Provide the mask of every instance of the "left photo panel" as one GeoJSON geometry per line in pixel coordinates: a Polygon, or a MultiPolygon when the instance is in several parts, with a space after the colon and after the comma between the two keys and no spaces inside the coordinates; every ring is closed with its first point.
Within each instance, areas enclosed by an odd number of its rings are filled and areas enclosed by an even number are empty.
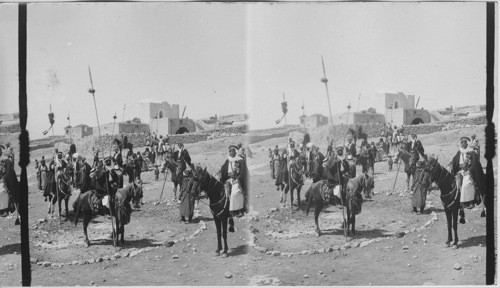
{"type": "MultiPolygon", "coordinates": [[[[246,274],[247,253],[250,239],[248,224],[250,206],[249,171],[246,158],[251,156],[246,134],[249,130],[246,91],[246,5],[191,3],[88,3],[68,4],[27,4],[27,64],[26,79],[28,106],[27,130],[30,136],[30,163],[27,168],[28,186],[28,212],[31,273],[31,285],[50,286],[101,285],[114,286],[191,285],[246,285],[250,276],[246,274]]],[[[0,284],[10,286],[21,286],[21,241],[16,199],[15,183],[20,180],[21,169],[18,164],[20,146],[18,47],[18,5],[0,5],[0,179],[0,263],[0,284]]]]}

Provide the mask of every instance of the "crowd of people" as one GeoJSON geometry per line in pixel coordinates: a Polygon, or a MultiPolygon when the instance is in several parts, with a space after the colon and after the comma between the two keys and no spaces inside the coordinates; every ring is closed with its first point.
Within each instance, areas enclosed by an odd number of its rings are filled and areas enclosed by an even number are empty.
{"type": "MultiPolygon", "coordinates": [[[[363,165],[362,172],[370,172],[370,163],[387,160],[389,171],[392,171],[393,159],[400,149],[410,153],[410,160],[407,168],[411,173],[413,181],[409,191],[412,195],[411,202],[412,211],[418,214],[424,213],[426,198],[431,189],[431,175],[426,165],[427,157],[422,143],[415,133],[404,134],[404,128],[387,126],[382,129],[378,143],[370,142],[366,139],[362,139],[360,146],[356,148],[355,137],[349,136],[347,145],[333,148],[333,141],[329,141],[325,154],[320,152],[320,148],[311,142],[302,141],[297,149],[294,141],[290,138],[287,147],[280,149],[277,144],[274,149],[269,148],[268,152],[271,176],[279,190],[280,185],[288,185],[288,172],[292,162],[297,161],[302,161],[303,167],[303,180],[310,178],[314,184],[321,180],[327,180],[335,196],[340,195],[340,190],[349,179],[356,177],[356,165],[363,165]],[[361,161],[365,157],[371,161],[366,162],[361,161]]],[[[471,208],[481,202],[480,196],[484,183],[484,173],[479,160],[480,156],[480,145],[475,133],[470,138],[465,136],[460,138],[460,145],[459,150],[449,165],[450,171],[456,178],[456,185],[461,191],[460,201],[463,208],[471,208]]],[[[308,134],[305,138],[310,139],[308,134]]],[[[375,169],[373,164],[371,170],[375,169]]],[[[326,193],[325,197],[330,197],[326,193]]]]}
{"type": "MultiPolygon", "coordinates": [[[[108,194],[110,189],[118,189],[124,186],[124,175],[128,176],[128,183],[141,180],[141,173],[148,171],[153,166],[154,179],[158,182],[160,173],[168,173],[167,162],[172,161],[176,164],[177,170],[172,174],[172,178],[180,179],[180,194],[174,196],[179,205],[180,220],[190,224],[194,215],[195,200],[199,198],[198,186],[193,180],[194,165],[190,155],[183,143],[176,143],[177,148],[169,143],[169,137],[158,136],[154,133],[146,138],[147,145],[142,153],[137,148],[134,154],[132,146],[128,142],[127,135],[122,135],[122,140],[115,143],[114,155],[102,158],[102,152],[93,148],[93,161],[92,166],[86,162],[86,158],[76,153],[76,147],[72,144],[68,153],[64,154],[56,148],[47,166],[45,157],[35,161],[35,167],[37,171],[37,186],[46,198],[56,194],[58,174],[64,172],[69,174],[72,180],[73,188],[79,189],[81,193],[91,190],[95,190],[101,198],[108,194]],[[99,181],[108,177],[108,181],[99,181]],[[105,171],[105,176],[98,171],[105,171]],[[122,153],[126,153],[125,158],[122,153]]],[[[224,184],[226,193],[230,200],[230,211],[233,217],[242,217],[248,210],[247,194],[248,190],[248,171],[246,167],[246,154],[241,142],[237,145],[231,145],[228,150],[228,157],[222,165],[220,172],[220,181],[224,184]]]]}

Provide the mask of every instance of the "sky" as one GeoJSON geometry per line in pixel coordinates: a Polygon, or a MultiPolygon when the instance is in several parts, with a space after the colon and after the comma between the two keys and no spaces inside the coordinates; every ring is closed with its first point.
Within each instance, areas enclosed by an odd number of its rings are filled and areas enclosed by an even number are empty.
{"type": "Polygon", "coordinates": [[[297,124],[302,111],[301,107],[303,102],[306,115],[317,113],[329,116],[325,86],[321,81],[323,74],[321,59],[323,54],[328,81],[332,114],[347,112],[349,102],[352,107],[351,112],[358,111],[358,98],[360,94],[359,109],[364,110],[373,107],[379,112],[385,113],[383,93],[389,92],[411,94],[420,97],[419,107],[427,109],[441,109],[446,107],[485,104],[486,60],[486,8],[484,3],[327,3],[305,4],[288,3],[284,4],[254,4],[249,9],[249,82],[248,86],[252,97],[251,113],[251,128],[263,128],[277,125],[273,122],[282,116],[281,104],[284,92],[288,105],[288,123],[297,124]]]}
{"type": "MultiPolygon", "coordinates": [[[[276,127],[275,121],[282,116],[280,103],[284,92],[288,105],[287,124],[298,124],[303,102],[306,114],[320,113],[328,116],[328,103],[322,77],[321,54],[325,62],[333,114],[346,112],[349,102],[353,108],[362,110],[372,107],[384,113],[384,92],[402,92],[420,97],[419,108],[440,109],[450,106],[480,105],[485,103],[485,23],[485,3],[422,3],[252,3],[215,4],[199,3],[77,3],[28,5],[28,129],[33,139],[42,137],[42,131],[49,127],[47,114],[51,105],[56,118],[55,134],[63,134],[69,112],[72,126],[83,123],[93,126],[97,125],[92,97],[88,92],[90,84],[87,66],[91,66],[100,123],[110,123],[115,112],[121,120],[123,105],[130,106],[146,98],[186,106],[186,116],[197,119],[217,115],[249,113],[251,129],[276,127]]],[[[0,113],[17,112],[17,6],[0,4],[0,113]]],[[[133,118],[125,113],[125,119],[133,118]]]]}
{"type": "MultiPolygon", "coordinates": [[[[238,5],[199,3],[195,5],[185,5],[177,3],[157,4],[134,4],[130,3],[108,4],[83,3],[79,4],[46,4],[28,5],[28,64],[27,79],[29,104],[28,129],[33,139],[42,137],[42,132],[50,126],[48,120],[49,104],[55,114],[55,134],[63,134],[69,112],[72,126],[84,123],[95,127],[97,123],[92,96],[88,91],[90,85],[88,65],[91,69],[100,124],[113,122],[113,114],[117,113],[118,119],[122,119],[123,105],[131,106],[144,99],[151,99],[180,105],[181,112],[186,105],[186,116],[190,118],[204,118],[209,116],[245,113],[246,27],[244,6],[238,5]]],[[[1,105],[0,113],[17,111],[17,39],[17,8],[0,6],[0,29],[0,35],[7,34],[15,41],[1,41],[10,57],[1,59],[9,64],[0,68],[0,81],[6,78],[10,85],[0,88],[0,97],[7,105],[1,105]]],[[[125,119],[131,119],[133,115],[127,115],[125,110],[125,119]]]]}

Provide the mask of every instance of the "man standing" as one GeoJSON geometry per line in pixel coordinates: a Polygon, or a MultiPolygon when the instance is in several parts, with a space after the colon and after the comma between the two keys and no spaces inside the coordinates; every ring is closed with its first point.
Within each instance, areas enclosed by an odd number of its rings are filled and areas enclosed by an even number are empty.
{"type": "Polygon", "coordinates": [[[187,167],[187,165],[189,165],[191,170],[195,170],[193,168],[193,164],[191,163],[191,159],[188,151],[184,148],[184,144],[182,143],[178,143],[178,150],[174,152],[174,161],[177,162],[178,166],[178,170],[177,175],[181,175],[187,167]]]}
{"type": "Polygon", "coordinates": [[[474,150],[475,150],[478,156],[480,156],[480,147],[478,139],[476,138],[476,134],[472,134],[471,137],[471,142],[470,147],[474,150]]]}
{"type": "Polygon", "coordinates": [[[352,138],[353,137],[349,137],[346,151],[347,149],[347,154],[351,155],[352,157],[356,157],[356,147],[352,138]]]}
{"type": "Polygon", "coordinates": [[[6,146],[6,150],[5,153],[10,159],[13,164],[14,164],[13,167],[15,167],[15,159],[14,150],[11,146],[10,142],[7,142],[5,146],[6,146]]]}
{"type": "Polygon", "coordinates": [[[123,160],[122,155],[119,149],[117,148],[115,148],[115,154],[113,158],[114,158],[114,161],[116,165],[118,165],[119,168],[123,168],[123,160]]]}

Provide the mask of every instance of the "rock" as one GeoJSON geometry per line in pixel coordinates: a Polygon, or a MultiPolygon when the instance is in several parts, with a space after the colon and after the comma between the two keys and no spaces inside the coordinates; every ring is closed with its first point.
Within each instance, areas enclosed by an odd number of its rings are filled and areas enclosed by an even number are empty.
{"type": "Polygon", "coordinates": [[[369,245],[370,243],[370,241],[365,241],[360,243],[360,247],[365,247],[369,245]]]}
{"type": "Polygon", "coordinates": [[[138,250],[134,251],[132,251],[129,256],[129,257],[133,257],[139,254],[141,252],[138,250]]]}
{"type": "Polygon", "coordinates": [[[122,256],[118,253],[116,253],[112,256],[116,259],[122,258],[120,257],[122,256]]]}
{"type": "Polygon", "coordinates": [[[275,212],[279,211],[279,208],[273,207],[275,208],[271,208],[270,211],[271,212],[275,212]]]}
{"type": "Polygon", "coordinates": [[[409,267],[411,267],[411,264],[409,263],[406,265],[409,267]]]}
{"type": "Polygon", "coordinates": [[[50,262],[42,262],[42,266],[45,267],[49,267],[53,264],[50,262]]]}
{"type": "Polygon", "coordinates": [[[75,260],[70,263],[73,265],[78,265],[78,261],[76,260],[75,260]]]}
{"type": "Polygon", "coordinates": [[[281,254],[281,252],[277,251],[273,251],[272,255],[275,256],[280,256],[281,254]]]}
{"type": "Polygon", "coordinates": [[[234,276],[230,273],[232,272],[227,271],[224,273],[224,277],[230,279],[228,278],[232,278],[234,276]]]}
{"type": "Polygon", "coordinates": [[[304,274],[303,277],[305,278],[309,278],[309,275],[308,274],[304,274]]]}
{"type": "Polygon", "coordinates": [[[454,269],[456,270],[460,270],[462,268],[460,264],[459,263],[455,263],[453,266],[454,269]]]}
{"type": "Polygon", "coordinates": [[[393,235],[397,238],[400,238],[404,236],[405,234],[405,232],[401,231],[397,232],[393,235]]]}
{"type": "Polygon", "coordinates": [[[174,255],[173,254],[172,259],[179,259],[179,256],[178,255],[174,255]]]}
{"type": "Polygon", "coordinates": [[[38,223],[40,224],[48,221],[46,220],[48,219],[38,219],[38,223]]]}
{"type": "Polygon", "coordinates": [[[402,247],[402,250],[409,250],[409,247],[405,245],[405,246],[402,247]]]}
{"type": "Polygon", "coordinates": [[[99,262],[103,262],[105,260],[101,257],[97,257],[99,258],[96,258],[96,262],[99,263],[99,262]]]}
{"type": "Polygon", "coordinates": [[[322,254],[322,253],[326,253],[326,249],[325,248],[321,248],[317,250],[317,253],[322,254]]]}
{"type": "Polygon", "coordinates": [[[163,245],[167,247],[170,247],[174,245],[176,243],[173,241],[165,241],[163,245]]]}
{"type": "Polygon", "coordinates": [[[37,259],[32,257],[31,259],[30,257],[30,262],[31,264],[35,264],[39,261],[37,259]]]}
{"type": "Polygon", "coordinates": [[[266,247],[257,246],[257,245],[253,247],[254,249],[262,253],[266,253],[267,249],[266,247]]]}
{"type": "Polygon", "coordinates": [[[346,244],[342,245],[340,249],[343,250],[345,250],[351,248],[351,245],[348,243],[344,243],[346,244]]]}
{"type": "Polygon", "coordinates": [[[91,258],[86,261],[90,264],[91,264],[96,262],[94,258],[91,258]]]}

